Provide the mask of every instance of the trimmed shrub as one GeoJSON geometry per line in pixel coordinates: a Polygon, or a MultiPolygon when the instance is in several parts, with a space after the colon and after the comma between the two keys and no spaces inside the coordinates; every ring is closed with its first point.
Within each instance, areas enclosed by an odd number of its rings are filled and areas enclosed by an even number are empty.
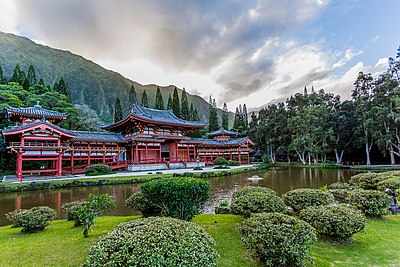
{"type": "Polygon", "coordinates": [[[253,213],[281,212],[281,213],[285,212],[286,208],[285,204],[281,198],[275,195],[269,194],[262,192],[253,192],[241,196],[232,201],[231,206],[231,210],[233,214],[241,215],[247,218],[253,213]]]}
{"type": "Polygon", "coordinates": [[[392,176],[399,177],[400,175],[400,171],[385,171],[387,172],[382,172],[378,173],[378,176],[392,176]]]}
{"type": "Polygon", "coordinates": [[[352,189],[355,187],[347,183],[338,182],[334,182],[336,183],[333,183],[329,185],[329,189],[352,189]]]}
{"type": "Polygon", "coordinates": [[[347,183],[337,182],[335,183],[334,183],[329,186],[329,191],[334,197],[336,201],[343,203],[345,203],[345,200],[348,195],[355,187],[347,183]]]}
{"type": "Polygon", "coordinates": [[[137,192],[133,194],[125,201],[125,205],[134,210],[136,210],[140,211],[143,215],[143,217],[157,216],[161,214],[160,213],[161,209],[151,205],[143,192],[137,192]]]}
{"type": "Polygon", "coordinates": [[[233,160],[228,160],[228,166],[240,166],[240,165],[237,161],[233,160]]]}
{"type": "Polygon", "coordinates": [[[26,232],[30,233],[43,230],[47,226],[51,224],[51,220],[56,216],[55,210],[49,207],[45,206],[38,206],[27,210],[22,208],[20,211],[13,211],[6,214],[7,219],[10,220],[14,227],[22,227],[22,232],[26,232]]]}
{"type": "Polygon", "coordinates": [[[219,255],[215,248],[215,241],[199,226],[193,223],[165,217],[153,217],[134,220],[119,225],[106,236],[101,238],[90,248],[86,265],[89,266],[193,266],[217,266],[217,263],[219,255]]]}
{"type": "Polygon", "coordinates": [[[223,166],[221,165],[226,165],[228,164],[228,160],[225,160],[227,159],[220,157],[218,157],[214,160],[214,164],[216,165],[223,166]]]}
{"type": "Polygon", "coordinates": [[[389,178],[378,183],[377,185],[377,189],[383,191],[388,188],[389,188],[393,191],[397,190],[395,189],[400,189],[400,177],[398,176],[391,176],[391,178],[389,178]]]}
{"type": "Polygon", "coordinates": [[[364,215],[361,211],[352,208],[345,205],[338,205],[336,206],[326,206],[310,207],[305,209],[301,211],[299,218],[307,222],[317,230],[319,234],[323,235],[336,240],[345,240],[349,238],[354,234],[363,230],[366,224],[366,219],[364,215]]]}
{"type": "Polygon", "coordinates": [[[92,164],[94,165],[86,166],[85,168],[86,176],[91,176],[107,174],[113,173],[108,165],[104,164],[92,164]]]}
{"type": "Polygon", "coordinates": [[[69,221],[73,221],[75,222],[75,226],[80,226],[81,224],[77,213],[81,208],[85,206],[87,202],[85,201],[72,201],[74,202],[64,203],[61,208],[67,216],[67,220],[69,221]]]}
{"type": "Polygon", "coordinates": [[[360,210],[368,217],[375,217],[379,218],[383,215],[386,214],[386,210],[389,206],[391,202],[391,197],[385,193],[380,191],[374,190],[362,190],[358,191],[353,191],[345,200],[354,207],[360,210]]]}
{"type": "Polygon", "coordinates": [[[210,190],[211,186],[210,183],[204,180],[195,178],[188,178],[164,178],[148,182],[141,186],[141,190],[144,194],[144,195],[148,200],[150,207],[154,206],[160,209],[162,215],[189,221],[196,215],[199,214],[200,209],[202,208],[210,196],[210,190]]]}
{"type": "Polygon", "coordinates": [[[373,173],[361,173],[351,177],[349,181],[350,184],[367,190],[376,190],[377,188],[377,184],[380,182],[389,178],[389,176],[381,174],[373,173]]]}
{"type": "Polygon", "coordinates": [[[303,221],[290,216],[278,213],[262,213],[252,215],[249,219],[245,219],[237,228],[246,247],[251,250],[254,255],[258,257],[268,266],[305,266],[311,244],[316,240],[316,236],[314,228],[307,223],[303,221]]]}
{"type": "Polygon", "coordinates": [[[276,195],[276,192],[273,190],[269,188],[256,186],[246,186],[239,189],[232,194],[232,199],[236,199],[244,195],[256,192],[260,192],[272,195],[276,195]]]}
{"type": "Polygon", "coordinates": [[[296,189],[288,192],[282,195],[283,201],[284,199],[285,204],[293,208],[294,212],[299,212],[304,209],[308,207],[326,205],[332,204],[334,200],[333,195],[329,192],[323,191],[319,189],[296,189]]]}

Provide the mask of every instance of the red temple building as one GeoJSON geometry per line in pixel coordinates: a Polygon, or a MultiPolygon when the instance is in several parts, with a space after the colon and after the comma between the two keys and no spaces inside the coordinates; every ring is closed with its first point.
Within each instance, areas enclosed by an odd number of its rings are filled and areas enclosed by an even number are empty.
{"type": "Polygon", "coordinates": [[[212,139],[189,138],[187,134],[196,130],[203,129],[208,125],[203,123],[183,120],[175,116],[171,111],[146,108],[133,104],[130,114],[120,121],[101,127],[105,132],[74,131],[61,128],[57,124],[67,118],[67,114],[42,108],[39,103],[33,107],[29,108],[13,107],[6,108],[6,116],[15,125],[2,130],[2,135],[10,152],[17,155],[16,166],[16,176],[22,181],[23,174],[41,174],[56,175],[84,173],[84,167],[96,163],[103,163],[108,165],[113,169],[124,169],[131,171],[182,168],[191,168],[208,164],[213,164],[213,160],[218,157],[223,157],[243,163],[249,163],[249,156],[253,143],[248,137],[235,138],[239,133],[225,130],[221,130],[206,134],[212,139]],[[25,170],[24,162],[39,162],[40,167],[32,170],[25,170]]]}

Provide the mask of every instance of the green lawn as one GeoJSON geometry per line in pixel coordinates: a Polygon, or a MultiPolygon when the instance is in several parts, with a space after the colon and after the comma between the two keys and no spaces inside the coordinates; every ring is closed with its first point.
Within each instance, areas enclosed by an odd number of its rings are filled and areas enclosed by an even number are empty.
{"type": "MultiPolygon", "coordinates": [[[[20,234],[20,228],[0,227],[0,266],[82,266],[87,256],[88,249],[93,242],[122,222],[137,218],[133,216],[109,216],[96,218],[96,223],[90,233],[90,237],[83,239],[82,228],[73,227],[73,223],[63,220],[54,221],[45,231],[33,234],[20,234]]],[[[317,241],[311,250],[311,254],[316,266],[399,266],[400,260],[400,217],[389,216],[384,220],[369,220],[365,232],[356,234],[353,241],[347,244],[334,244],[324,241],[317,241]]],[[[259,262],[251,258],[241,241],[239,236],[235,229],[236,224],[241,222],[242,217],[233,215],[199,215],[193,221],[201,225],[216,241],[218,250],[220,254],[219,266],[262,266],[259,262]]]]}

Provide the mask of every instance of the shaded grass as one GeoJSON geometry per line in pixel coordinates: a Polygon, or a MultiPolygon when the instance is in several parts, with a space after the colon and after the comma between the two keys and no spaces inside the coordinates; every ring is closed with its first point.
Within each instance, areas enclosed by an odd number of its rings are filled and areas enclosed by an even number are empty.
{"type": "MultiPolygon", "coordinates": [[[[83,237],[83,227],[73,227],[73,222],[62,220],[55,221],[44,231],[32,234],[20,234],[20,228],[13,228],[6,226],[0,228],[0,266],[82,266],[87,257],[89,247],[101,236],[106,234],[120,223],[135,219],[139,216],[105,216],[96,218],[96,222],[87,239],[83,237]]],[[[369,219],[366,228],[365,232],[356,234],[351,242],[345,243],[333,243],[323,240],[317,241],[311,249],[311,256],[314,261],[314,266],[400,266],[400,216],[388,216],[383,220],[377,220],[369,219]]],[[[260,262],[252,258],[241,241],[235,226],[242,221],[242,216],[221,214],[219,215],[203,214],[197,216],[192,220],[204,228],[216,241],[216,247],[220,255],[219,266],[229,267],[233,266],[263,266],[260,262]]]]}

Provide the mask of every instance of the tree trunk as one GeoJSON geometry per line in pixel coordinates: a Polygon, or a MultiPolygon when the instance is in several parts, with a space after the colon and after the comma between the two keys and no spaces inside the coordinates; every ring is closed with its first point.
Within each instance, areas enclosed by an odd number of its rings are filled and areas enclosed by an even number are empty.
{"type": "Polygon", "coordinates": [[[371,164],[370,158],[369,147],[368,141],[366,141],[365,145],[365,149],[367,161],[367,166],[370,166],[371,164]]]}
{"type": "Polygon", "coordinates": [[[395,165],[396,164],[394,151],[391,149],[390,152],[391,165],[395,165]]]}

